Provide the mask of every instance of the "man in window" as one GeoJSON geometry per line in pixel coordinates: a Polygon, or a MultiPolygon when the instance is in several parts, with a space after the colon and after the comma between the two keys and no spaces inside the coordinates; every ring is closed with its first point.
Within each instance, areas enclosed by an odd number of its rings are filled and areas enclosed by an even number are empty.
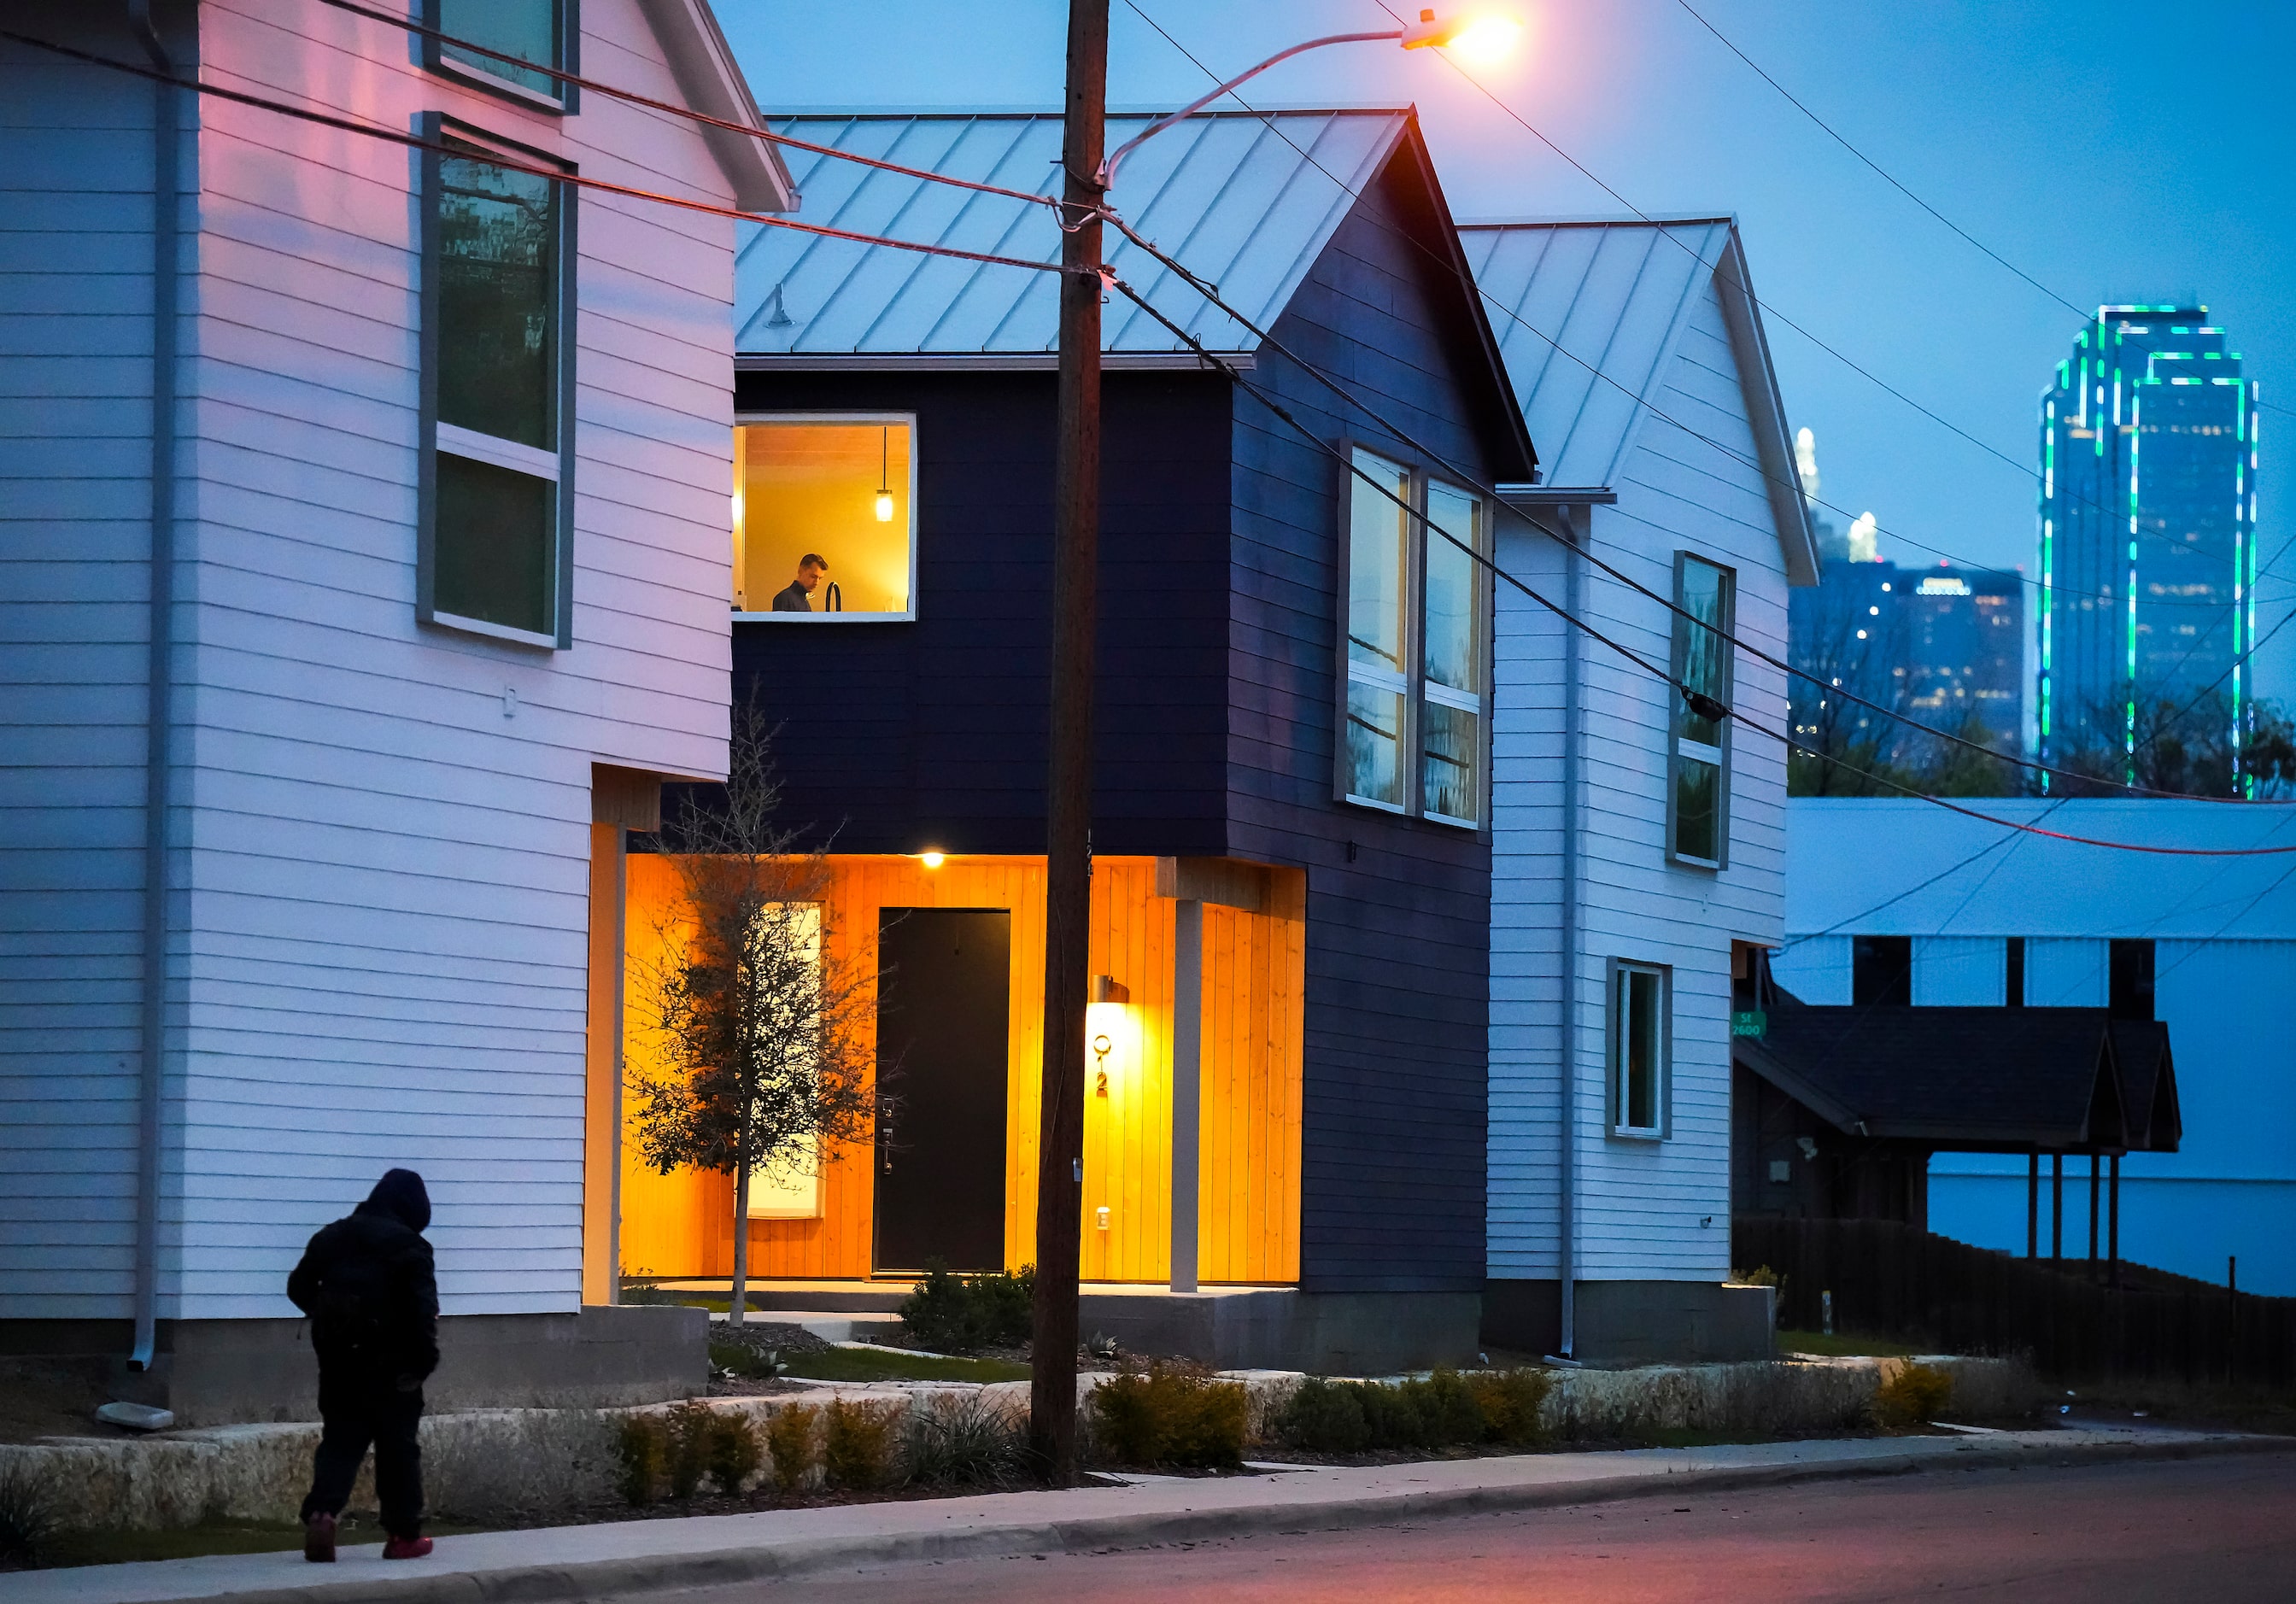
{"type": "Polygon", "coordinates": [[[770,605],[773,611],[809,612],[813,610],[810,602],[811,593],[818,587],[826,569],[826,561],[817,554],[808,552],[800,560],[793,583],[775,595],[770,605]]]}

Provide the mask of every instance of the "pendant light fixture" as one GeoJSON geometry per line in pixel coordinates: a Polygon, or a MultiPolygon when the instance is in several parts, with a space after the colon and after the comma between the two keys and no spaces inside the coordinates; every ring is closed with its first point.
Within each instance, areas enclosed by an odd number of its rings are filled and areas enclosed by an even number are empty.
{"type": "Polygon", "coordinates": [[[889,487],[889,427],[881,425],[881,484],[874,501],[874,510],[876,520],[881,522],[890,522],[894,515],[894,500],[889,487]]]}

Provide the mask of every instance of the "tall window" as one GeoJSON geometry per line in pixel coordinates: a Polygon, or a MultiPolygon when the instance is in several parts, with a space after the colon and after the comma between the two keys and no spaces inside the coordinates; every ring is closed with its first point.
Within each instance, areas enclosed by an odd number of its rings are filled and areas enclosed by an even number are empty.
{"type": "Polygon", "coordinates": [[[1668,1083],[1670,1050],[1670,973],[1664,966],[1615,960],[1611,966],[1611,994],[1610,1009],[1610,1112],[1613,1134],[1658,1139],[1669,1133],[1669,1096],[1668,1083]]]}
{"type": "MultiPolygon", "coordinates": [[[[569,73],[578,72],[577,0],[426,0],[425,22],[444,36],[537,65],[569,73]]],[[[574,110],[575,88],[547,75],[435,38],[425,39],[426,65],[512,98],[574,110]]]]}
{"type": "Polygon", "coordinates": [[[1910,937],[1858,936],[1852,937],[1852,1002],[1855,1006],[1882,1005],[1906,1006],[1911,1004],[1912,953],[1910,937]]]}
{"type": "Polygon", "coordinates": [[[426,454],[419,608],[425,619],[535,644],[569,645],[571,428],[570,353],[565,348],[570,218],[557,184],[488,160],[488,148],[457,135],[433,116],[429,137],[445,141],[453,153],[427,155],[423,292],[424,426],[426,454]]]}
{"type": "Polygon", "coordinates": [[[743,618],[775,622],[846,619],[886,621],[915,618],[914,417],[908,413],[796,414],[744,421],[736,430],[732,608],[743,618]]]}
{"type": "Polygon", "coordinates": [[[1350,482],[1347,537],[1344,738],[1340,744],[1340,793],[1350,802],[1471,828],[1480,822],[1486,741],[1488,585],[1475,555],[1488,547],[1487,517],[1477,497],[1365,451],[1357,451],[1350,482]]]}
{"type": "MultiPolygon", "coordinates": [[[[1674,727],[1669,805],[1669,846],[1671,858],[1703,867],[1721,868],[1726,864],[1729,721],[1699,714],[1678,692],[1674,697],[1674,727]]],[[[1734,572],[1687,552],[1677,554],[1676,603],[1683,610],[1674,615],[1673,669],[1678,684],[1727,708],[1732,695],[1732,655],[1727,638],[1734,629],[1734,572]]]]}

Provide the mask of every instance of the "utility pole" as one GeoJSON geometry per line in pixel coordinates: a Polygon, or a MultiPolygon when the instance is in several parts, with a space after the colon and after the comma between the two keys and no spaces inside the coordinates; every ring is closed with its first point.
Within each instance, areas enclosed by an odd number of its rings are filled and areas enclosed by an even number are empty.
{"type": "Polygon", "coordinates": [[[1101,248],[1100,179],[1104,142],[1108,0],[1070,0],[1063,146],[1064,199],[1060,310],[1047,818],[1046,929],[1029,1443],[1040,1471],[1052,1485],[1075,1481],[1083,1109],[1088,956],[1094,681],[1100,483],[1101,248]]]}

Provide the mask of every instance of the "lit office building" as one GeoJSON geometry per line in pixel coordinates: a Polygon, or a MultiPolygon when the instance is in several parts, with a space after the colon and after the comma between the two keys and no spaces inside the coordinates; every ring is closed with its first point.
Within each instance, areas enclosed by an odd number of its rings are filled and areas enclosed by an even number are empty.
{"type": "Polygon", "coordinates": [[[2015,753],[2021,748],[2025,580],[2021,573],[1952,569],[1941,564],[1931,570],[1898,569],[1892,590],[1905,620],[1905,707],[1915,717],[1933,727],[1961,732],[1972,716],[1982,724],[1995,749],[2015,753]]]}
{"type": "Polygon", "coordinates": [[[2180,704],[2221,683],[2235,754],[2247,727],[2253,682],[2244,658],[2254,642],[2257,387],[2202,307],[2103,306],[2041,398],[2038,723],[2044,762],[2113,748],[2134,754],[2141,706],[2167,699],[2180,704]]]}

